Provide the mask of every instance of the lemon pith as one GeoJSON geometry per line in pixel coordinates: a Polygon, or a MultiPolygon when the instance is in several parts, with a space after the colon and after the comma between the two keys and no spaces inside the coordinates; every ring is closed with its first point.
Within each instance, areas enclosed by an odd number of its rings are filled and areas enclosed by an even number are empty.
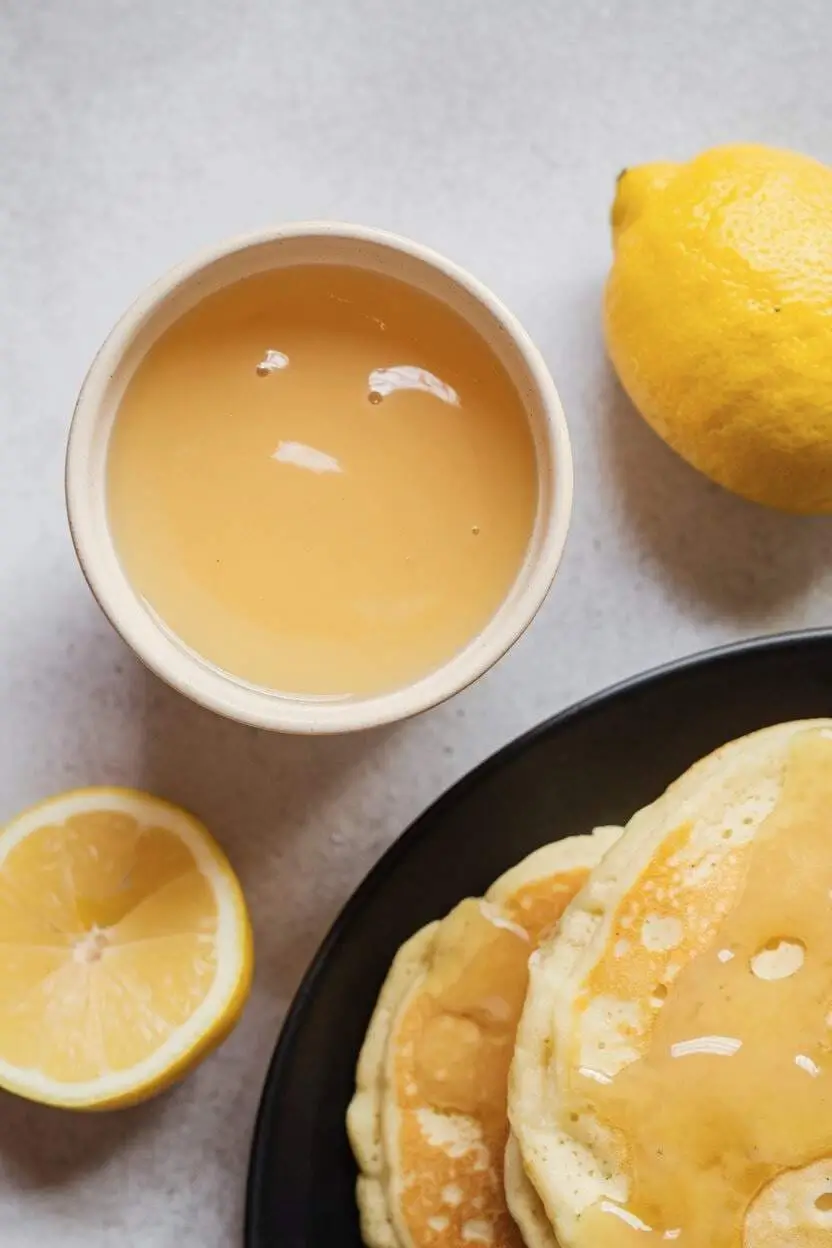
{"type": "Polygon", "coordinates": [[[795,512],[832,512],[832,284],[832,169],[805,156],[753,144],[713,148],[685,164],[662,163],[624,171],[619,180],[612,216],[615,255],[605,294],[604,321],[609,353],[625,389],[642,415],[672,448],[715,481],[752,500],[795,512]]]}
{"type": "Polygon", "coordinates": [[[241,889],[223,853],[198,820],[171,804],[133,790],[98,788],[64,794],[26,811],[0,832],[0,1086],[38,1101],[80,1108],[109,1108],[133,1103],[163,1089],[216,1045],[233,1026],[247,997],[251,976],[251,932],[241,889]]]}

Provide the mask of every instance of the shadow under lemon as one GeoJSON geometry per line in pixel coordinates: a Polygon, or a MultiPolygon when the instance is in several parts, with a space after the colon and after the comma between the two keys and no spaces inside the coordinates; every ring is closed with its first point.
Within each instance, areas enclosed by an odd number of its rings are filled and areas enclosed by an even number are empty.
{"type": "Polygon", "coordinates": [[[689,466],[657,436],[634,408],[605,356],[598,391],[603,466],[619,494],[621,514],[643,547],[693,603],[708,602],[716,611],[741,621],[778,625],[778,614],[806,592],[828,565],[832,526],[831,518],[797,516],[764,508],[733,495],[689,466]]]}
{"type": "Polygon", "coordinates": [[[154,1127],[164,1110],[164,1103],[175,1093],[171,1090],[150,1101],[130,1109],[96,1113],[68,1111],[34,1103],[5,1092],[0,1092],[0,1172],[20,1190],[41,1190],[60,1187],[83,1175],[93,1173],[107,1164],[120,1149],[154,1127]]]}

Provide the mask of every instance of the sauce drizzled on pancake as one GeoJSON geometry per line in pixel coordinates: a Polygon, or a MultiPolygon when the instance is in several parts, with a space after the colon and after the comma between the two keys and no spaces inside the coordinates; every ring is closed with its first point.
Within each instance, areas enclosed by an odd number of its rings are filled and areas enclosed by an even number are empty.
{"type": "Polygon", "coordinates": [[[688,1248],[812,1248],[832,1242],[832,1094],[832,740],[817,729],[796,734],[789,745],[780,797],[752,840],[724,854],[700,880],[687,880],[678,865],[691,828],[679,828],[619,904],[605,955],[586,981],[582,1008],[599,998],[638,1003],[653,1014],[643,1029],[633,1028],[631,1056],[612,1074],[582,1069],[571,1077],[564,1112],[590,1115],[614,1131],[630,1190],[626,1205],[602,1199],[580,1217],[574,1248],[645,1248],[659,1243],[688,1248]],[[639,939],[650,919],[653,931],[679,931],[670,941],[639,939]],[[788,1196],[789,1173],[801,1171],[800,1202],[788,1196]]]}

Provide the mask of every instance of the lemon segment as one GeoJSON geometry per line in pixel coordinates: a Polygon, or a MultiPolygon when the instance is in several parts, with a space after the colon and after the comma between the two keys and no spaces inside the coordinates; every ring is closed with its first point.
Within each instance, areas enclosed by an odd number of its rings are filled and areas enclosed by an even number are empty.
{"type": "Polygon", "coordinates": [[[0,1087],[52,1105],[92,1109],[120,1106],[142,1100],[167,1086],[223,1038],[235,1023],[248,994],[252,970],[251,931],[242,892],[227,859],[204,827],[185,811],[154,797],[130,790],[96,788],[72,792],[50,800],[22,814],[0,834],[0,1087]]]}

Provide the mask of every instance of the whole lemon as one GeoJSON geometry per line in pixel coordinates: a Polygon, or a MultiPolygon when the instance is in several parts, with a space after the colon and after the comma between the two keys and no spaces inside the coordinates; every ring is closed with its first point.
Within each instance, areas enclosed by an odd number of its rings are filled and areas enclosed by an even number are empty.
{"type": "Polygon", "coordinates": [[[626,170],[620,177],[612,213],[614,259],[605,294],[605,329],[609,353],[622,383],[637,408],[663,439],[691,464],[727,488],[758,502],[794,512],[832,513],[832,169],[805,156],[757,145],[734,145],[710,149],[686,164],[659,163],[626,170]]]}

